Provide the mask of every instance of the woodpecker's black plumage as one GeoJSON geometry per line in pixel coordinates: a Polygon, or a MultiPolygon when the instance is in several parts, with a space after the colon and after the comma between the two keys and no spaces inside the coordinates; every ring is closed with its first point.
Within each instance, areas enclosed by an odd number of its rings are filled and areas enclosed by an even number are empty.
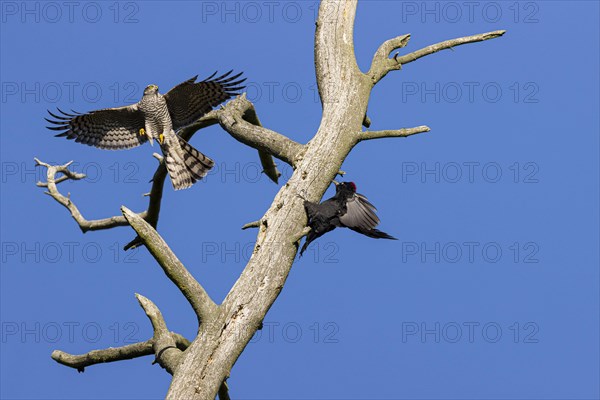
{"type": "Polygon", "coordinates": [[[376,209],[368,200],[365,196],[356,192],[356,185],[352,182],[344,182],[340,183],[336,183],[336,194],[331,198],[319,204],[305,201],[304,205],[308,218],[308,225],[311,229],[306,238],[306,240],[300,251],[301,256],[310,243],[326,233],[331,231],[337,227],[346,227],[364,235],[374,238],[397,239],[375,228],[379,224],[380,220],[375,213],[376,209]]]}

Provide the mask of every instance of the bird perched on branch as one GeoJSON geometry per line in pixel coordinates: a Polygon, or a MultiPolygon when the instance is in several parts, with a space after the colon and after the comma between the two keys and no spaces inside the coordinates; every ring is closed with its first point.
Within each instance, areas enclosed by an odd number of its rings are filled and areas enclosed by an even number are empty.
{"type": "Polygon", "coordinates": [[[372,238],[397,239],[375,228],[379,224],[380,220],[375,213],[376,209],[368,200],[365,196],[356,192],[356,185],[352,182],[343,182],[339,183],[333,180],[336,186],[336,194],[331,198],[319,204],[310,202],[305,200],[304,205],[308,218],[308,226],[312,229],[307,235],[306,240],[300,252],[300,257],[311,242],[328,232],[338,227],[345,227],[372,238]]]}
{"type": "Polygon", "coordinates": [[[203,178],[214,165],[214,161],[197,150],[176,134],[176,131],[193,123],[220,103],[236,95],[238,91],[245,87],[240,85],[246,79],[238,79],[242,73],[232,76],[230,71],[214,79],[216,72],[205,80],[196,83],[196,76],[176,86],[164,95],[160,94],[156,85],[150,85],[145,88],[143,97],[138,103],[127,106],[97,110],[84,114],[75,112],[71,114],[58,110],[60,115],[47,111],[55,120],[45,119],[53,125],[49,129],[63,132],[55,135],[103,149],[125,149],[135,147],[149,141],[151,145],[155,139],[159,142],[172,183],[175,190],[187,188],[197,181],[203,178]]]}

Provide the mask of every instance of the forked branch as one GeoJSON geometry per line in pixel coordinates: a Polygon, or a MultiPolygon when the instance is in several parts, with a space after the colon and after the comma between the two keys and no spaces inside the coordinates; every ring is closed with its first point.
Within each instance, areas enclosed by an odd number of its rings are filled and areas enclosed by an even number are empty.
{"type": "Polygon", "coordinates": [[[94,350],[84,354],[78,355],[74,355],[58,350],[53,351],[51,356],[56,362],[75,369],[79,372],[84,372],[85,368],[96,364],[113,362],[132,359],[153,354],[153,340],[150,339],[146,341],[115,348],[110,348],[99,350],[94,350]]]}
{"type": "Polygon", "coordinates": [[[381,45],[374,55],[370,70],[367,74],[371,79],[374,85],[385,76],[388,72],[401,69],[402,65],[412,62],[420,58],[446,49],[450,49],[457,46],[465,44],[478,42],[501,37],[507,31],[503,30],[494,31],[448,40],[435,44],[426,47],[400,57],[396,54],[393,58],[389,58],[390,53],[394,50],[406,46],[411,35],[403,35],[387,41],[381,45]]]}
{"type": "Polygon", "coordinates": [[[156,357],[155,362],[173,375],[180,361],[183,352],[178,348],[175,340],[167,328],[165,321],[158,307],[151,301],[140,294],[136,294],[136,298],[150,320],[153,327],[154,332],[152,340],[153,351],[156,357]]]}
{"type": "Polygon", "coordinates": [[[79,355],[73,355],[56,349],[51,356],[56,362],[75,369],[79,372],[83,372],[86,367],[102,363],[106,363],[132,359],[149,355],[155,354],[157,362],[170,373],[172,374],[176,365],[175,357],[178,356],[190,346],[191,342],[179,334],[169,331],[159,310],[151,301],[144,297],[136,294],[140,304],[150,319],[154,329],[153,338],[145,341],[114,348],[95,350],[79,355]],[[172,351],[168,356],[165,352],[173,347],[178,351],[172,351]]]}
{"type": "MultiPolygon", "coordinates": [[[[37,182],[37,186],[47,188],[46,193],[70,211],[71,215],[83,232],[106,229],[110,229],[119,226],[124,226],[129,225],[123,216],[116,216],[104,219],[94,220],[86,220],[77,207],[70,198],[70,193],[65,197],[58,189],[56,185],[67,180],[79,180],[85,178],[86,175],[72,171],[69,168],[73,161],[71,161],[63,165],[51,165],[34,158],[37,166],[42,166],[47,168],[47,175],[46,182],[37,182]],[[56,174],[62,174],[57,179],[56,174]]],[[[142,218],[147,218],[147,213],[144,212],[138,215],[142,218]]]]}

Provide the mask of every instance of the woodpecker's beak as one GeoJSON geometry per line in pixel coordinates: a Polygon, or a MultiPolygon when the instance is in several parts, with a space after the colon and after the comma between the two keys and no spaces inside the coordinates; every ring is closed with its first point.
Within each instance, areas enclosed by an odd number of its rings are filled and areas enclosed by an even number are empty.
{"type": "Polygon", "coordinates": [[[336,187],[340,184],[340,183],[335,180],[331,181],[334,183],[336,187]]]}

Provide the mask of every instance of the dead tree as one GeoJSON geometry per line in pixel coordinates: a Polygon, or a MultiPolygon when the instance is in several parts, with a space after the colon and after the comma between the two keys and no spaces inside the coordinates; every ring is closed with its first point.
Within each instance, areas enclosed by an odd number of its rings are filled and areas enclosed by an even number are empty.
{"type": "Polygon", "coordinates": [[[127,247],[144,244],[168,277],[181,290],[198,317],[198,334],[191,342],[179,335],[169,331],[159,310],[154,303],[140,295],[135,295],[153,325],[154,335],[147,341],[118,348],[92,351],[82,355],[72,355],[57,350],[51,355],[56,362],[81,370],[96,363],[111,362],[149,355],[173,377],[166,399],[214,399],[217,394],[223,399],[229,398],[226,381],[234,364],[262,322],[284,285],[297,253],[299,241],[307,232],[303,198],[315,202],[321,198],[351,150],[362,141],[381,138],[404,137],[429,131],[428,126],[377,131],[364,131],[370,122],[366,114],[371,92],[375,85],[390,72],[430,54],[457,46],[501,37],[506,31],[496,31],[444,41],[404,55],[391,53],[406,46],[411,38],[407,33],[386,41],[375,51],[369,71],[359,70],[354,53],[353,30],[357,0],[322,0],[315,32],[315,62],[317,83],[323,111],[319,129],[307,144],[300,144],[279,133],[262,126],[251,103],[242,95],[218,110],[214,110],[180,133],[187,140],[199,129],[216,124],[240,142],[259,150],[264,167],[271,178],[277,181],[278,173],[271,156],[291,165],[295,172],[281,188],[266,213],[257,221],[243,226],[259,228],[253,253],[241,275],[221,304],[216,304],[200,284],[188,271],[156,231],[166,170],[160,159],[149,196],[148,210],[138,214],[122,206],[122,215],[100,220],[86,220],[72,201],[58,191],[57,184],[68,179],[81,179],[83,175],[70,171],[68,165],[54,166],[35,160],[47,169],[47,181],[37,184],[47,188],[47,193],[69,210],[83,232],[130,225],[138,236],[127,247]]]}

